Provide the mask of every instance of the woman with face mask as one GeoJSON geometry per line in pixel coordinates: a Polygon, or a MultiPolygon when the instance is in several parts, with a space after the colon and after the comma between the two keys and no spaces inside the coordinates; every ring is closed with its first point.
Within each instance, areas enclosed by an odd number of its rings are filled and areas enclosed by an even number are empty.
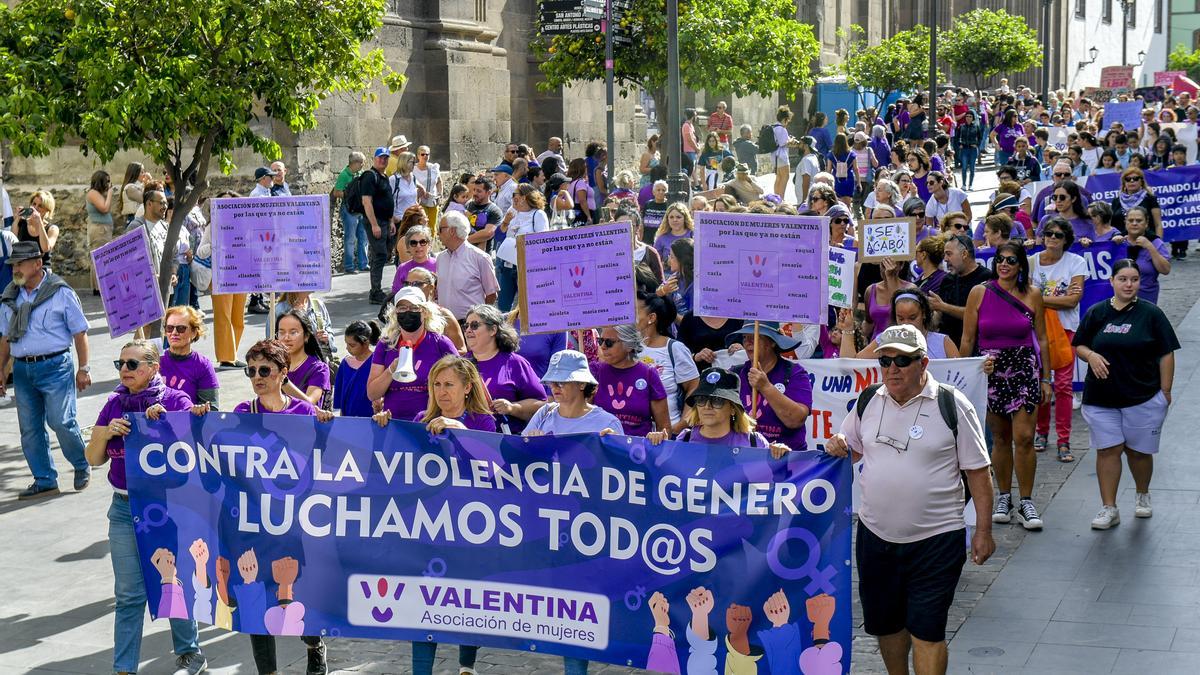
{"type": "Polygon", "coordinates": [[[428,375],[434,364],[444,356],[459,354],[452,342],[440,333],[445,324],[442,315],[431,308],[423,293],[416,288],[406,287],[395,294],[380,344],[376,347],[367,384],[367,395],[373,401],[382,400],[382,410],[388,413],[392,419],[410,420],[425,408],[427,403],[428,375]],[[415,379],[407,382],[397,382],[393,375],[398,364],[399,348],[409,346],[412,351],[412,369],[415,379]]]}

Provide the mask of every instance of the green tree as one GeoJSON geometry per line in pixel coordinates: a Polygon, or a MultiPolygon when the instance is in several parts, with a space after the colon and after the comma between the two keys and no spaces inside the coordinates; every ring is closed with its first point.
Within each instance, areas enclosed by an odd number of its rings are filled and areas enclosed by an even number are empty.
{"type": "Polygon", "coordinates": [[[1181,44],[1177,44],[1168,56],[1167,63],[1167,70],[1181,70],[1186,72],[1188,78],[1195,80],[1200,80],[1200,50],[1190,52],[1181,44]]]}
{"type": "MultiPolygon", "coordinates": [[[[790,96],[811,83],[810,65],[819,55],[819,46],[811,27],[795,20],[795,6],[791,0],[679,0],[679,40],[681,80],[684,87],[743,96],[751,94],[770,96],[780,92],[790,96]]],[[[624,97],[635,87],[647,91],[654,99],[661,116],[665,109],[665,90],[667,79],[667,45],[665,0],[633,0],[619,23],[633,35],[634,47],[617,47],[614,62],[614,79],[624,97]]],[[[604,40],[602,35],[571,35],[549,36],[538,34],[532,46],[543,60],[539,67],[546,78],[538,86],[549,91],[576,81],[604,81],[604,40]]]]}
{"type": "Polygon", "coordinates": [[[848,85],[862,88],[865,92],[874,94],[882,102],[895,92],[912,92],[922,90],[928,76],[930,53],[930,36],[927,28],[919,25],[910,30],[899,32],[875,45],[870,45],[865,32],[861,26],[851,24],[849,32],[839,29],[838,36],[845,46],[843,61],[827,68],[828,74],[844,77],[848,85]]]}
{"type": "Polygon", "coordinates": [[[981,80],[1002,72],[1017,73],[1038,65],[1042,58],[1042,51],[1037,32],[1029,26],[1024,18],[1008,14],[1005,10],[975,9],[956,17],[950,29],[939,33],[939,57],[956,71],[973,76],[976,90],[980,87],[981,80]]]}
{"type": "MultiPolygon", "coordinates": [[[[233,170],[232,151],[246,146],[270,160],[280,157],[280,146],[263,132],[277,119],[296,132],[315,128],[318,105],[333,92],[357,92],[366,99],[375,95],[363,92],[379,78],[395,91],[404,80],[386,66],[381,50],[360,53],[360,43],[373,38],[381,24],[386,0],[154,0],[146,2],[113,2],[109,0],[25,0],[11,8],[0,4],[0,135],[19,156],[40,156],[69,142],[107,162],[120,150],[139,150],[164,166],[175,187],[175,207],[164,250],[173,252],[184,219],[205,192],[212,158],[227,173],[233,170]]],[[[165,254],[159,272],[160,293],[165,297],[173,270],[173,256],[165,254]]]]}

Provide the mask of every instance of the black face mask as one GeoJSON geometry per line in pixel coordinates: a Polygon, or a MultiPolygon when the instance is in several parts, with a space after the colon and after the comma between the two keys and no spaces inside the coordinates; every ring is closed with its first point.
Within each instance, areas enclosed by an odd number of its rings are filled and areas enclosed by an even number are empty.
{"type": "Polygon", "coordinates": [[[423,325],[423,318],[421,312],[417,311],[410,311],[408,312],[401,312],[397,313],[398,323],[401,328],[408,332],[415,332],[423,325]]]}

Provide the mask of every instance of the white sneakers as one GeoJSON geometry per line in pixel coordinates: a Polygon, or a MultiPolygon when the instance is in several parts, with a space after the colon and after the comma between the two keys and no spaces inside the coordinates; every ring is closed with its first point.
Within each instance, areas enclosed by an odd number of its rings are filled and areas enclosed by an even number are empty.
{"type": "Polygon", "coordinates": [[[1135,517],[1140,518],[1150,518],[1153,514],[1153,510],[1151,505],[1150,493],[1136,493],[1135,517]]]}
{"type": "Polygon", "coordinates": [[[1119,524],[1120,522],[1120,516],[1117,507],[1105,505],[1100,510],[1091,522],[1091,529],[1104,530],[1119,524]]]}

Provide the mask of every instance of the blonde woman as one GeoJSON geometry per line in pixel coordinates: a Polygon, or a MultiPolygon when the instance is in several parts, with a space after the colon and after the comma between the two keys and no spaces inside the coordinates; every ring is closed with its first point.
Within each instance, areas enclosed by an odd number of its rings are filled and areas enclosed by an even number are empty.
{"type": "Polygon", "coordinates": [[[420,289],[406,286],[396,293],[388,310],[382,339],[375,349],[367,385],[367,397],[373,401],[382,400],[383,407],[394,419],[411,420],[425,408],[429,374],[435,362],[445,355],[457,355],[458,351],[450,340],[441,334],[445,326],[445,320],[436,305],[428,301],[420,289]],[[401,347],[412,347],[412,369],[416,377],[410,382],[398,382],[393,378],[401,347]]]}
{"type": "Polygon", "coordinates": [[[654,247],[659,254],[661,260],[667,260],[672,245],[676,240],[693,237],[694,227],[692,216],[686,204],[679,202],[669,205],[655,235],[654,247]]]}
{"type": "Polygon", "coordinates": [[[660,138],[659,134],[652,134],[647,140],[645,149],[642,154],[639,163],[639,187],[644,187],[654,182],[650,172],[654,167],[659,165],[661,160],[659,148],[659,144],[660,138]]]}
{"type": "Polygon", "coordinates": [[[22,209],[14,226],[18,241],[33,241],[37,242],[43,254],[43,263],[48,269],[51,264],[51,253],[57,242],[60,232],[60,228],[52,222],[56,204],[52,194],[44,190],[39,190],[32,194],[28,207],[22,209]]]}
{"type": "Polygon", "coordinates": [[[397,161],[397,170],[389,179],[389,185],[394,201],[394,218],[397,226],[401,218],[409,208],[418,204],[418,188],[414,171],[416,167],[416,156],[411,152],[406,151],[399,154],[397,161]]]}

